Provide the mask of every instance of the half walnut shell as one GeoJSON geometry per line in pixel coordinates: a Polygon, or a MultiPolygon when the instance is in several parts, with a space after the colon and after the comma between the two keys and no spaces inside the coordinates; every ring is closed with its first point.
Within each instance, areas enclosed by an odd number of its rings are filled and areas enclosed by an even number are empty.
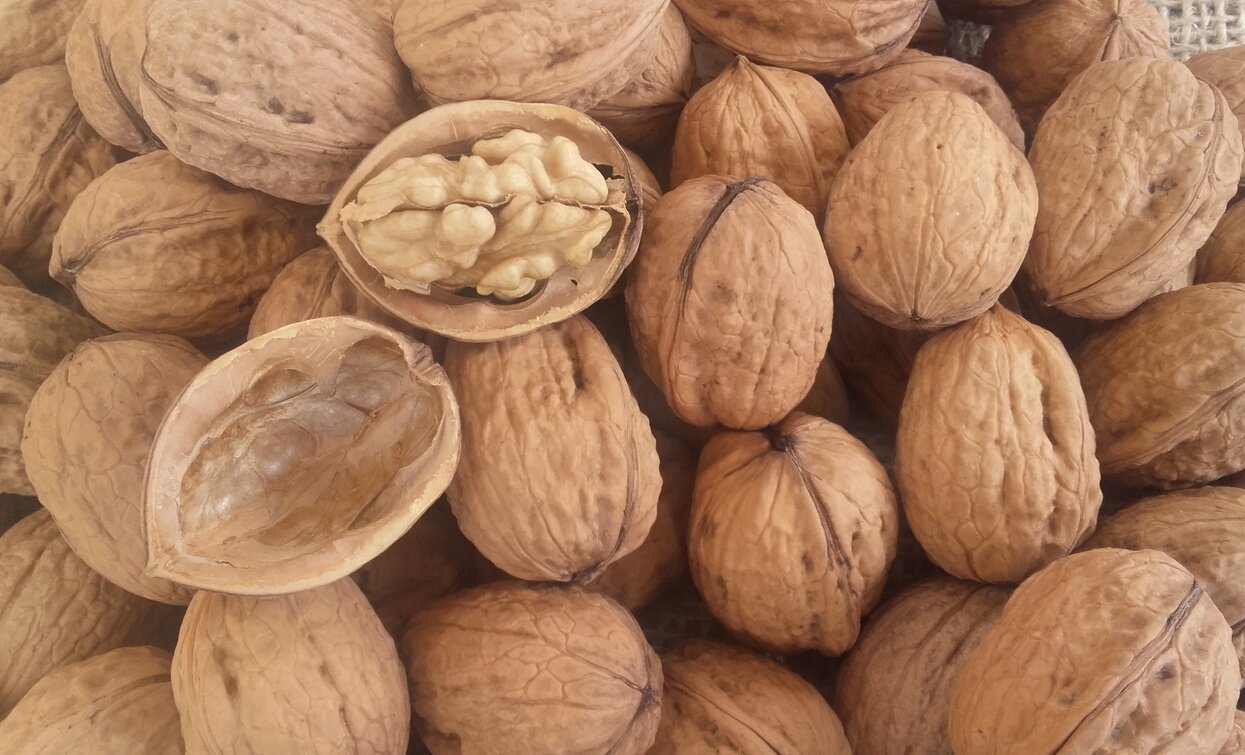
{"type": "Polygon", "coordinates": [[[158,430],[148,468],[144,503],[148,542],[148,573],[207,590],[252,595],[287,593],[326,584],[357,569],[396,541],[445,490],[457,465],[460,437],[458,409],[445,374],[427,347],[391,329],[349,317],[330,317],[292,324],[252,340],[210,363],[179,396],[158,430]]]}
{"type": "Polygon", "coordinates": [[[491,341],[521,334],[571,317],[607,294],[635,254],[641,231],[640,183],[623,149],[605,128],[585,115],[558,105],[479,101],[440,106],[410,120],[377,145],[343,185],[318,228],[352,281],[389,312],[408,323],[462,341],[491,341]],[[583,187],[605,188],[604,201],[585,201],[567,187],[583,187]],[[521,277],[505,286],[496,279],[507,270],[521,277]],[[425,274],[433,267],[444,271],[439,277],[425,274]],[[559,172],[569,164],[573,173],[559,172]]]}

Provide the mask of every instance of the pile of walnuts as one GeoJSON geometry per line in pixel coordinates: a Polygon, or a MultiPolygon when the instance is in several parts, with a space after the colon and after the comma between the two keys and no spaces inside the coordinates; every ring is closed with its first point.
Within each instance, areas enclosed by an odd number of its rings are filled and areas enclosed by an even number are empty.
{"type": "Polygon", "coordinates": [[[0,753],[13,754],[699,755],[1245,754],[1245,714],[1237,710],[1245,661],[1245,202],[1235,204],[1245,163],[1245,47],[1172,60],[1165,20],[1145,0],[304,0],[0,0],[0,753]],[[950,24],[992,27],[977,65],[947,56],[950,24]]]}

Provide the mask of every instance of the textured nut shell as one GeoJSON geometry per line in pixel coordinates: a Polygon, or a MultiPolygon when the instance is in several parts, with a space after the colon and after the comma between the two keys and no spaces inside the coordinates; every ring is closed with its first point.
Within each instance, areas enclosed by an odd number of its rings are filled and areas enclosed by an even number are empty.
{"type": "Polygon", "coordinates": [[[833,89],[847,133],[853,144],[859,143],[887,111],[916,94],[927,91],[951,91],[966,95],[979,104],[1013,144],[1022,152],[1025,147],[1025,136],[1010,101],[993,77],[976,67],[952,58],[928,54],[915,50],[906,50],[877,70],[864,75],[838,82],[833,89]]]}
{"type": "Polygon", "coordinates": [[[431,753],[471,755],[498,752],[568,752],[606,755],[640,755],[653,743],[661,710],[662,678],[660,661],[630,614],[608,597],[571,588],[498,582],[449,596],[414,617],[403,641],[417,729],[431,753]]]}
{"type": "Polygon", "coordinates": [[[830,353],[844,380],[856,396],[860,397],[873,415],[892,428],[897,426],[900,409],[913,364],[921,346],[928,340],[931,334],[925,332],[900,330],[890,328],[862,314],[848,302],[836,301],[833,339],[830,346],[830,353]]]}
{"type": "Polygon", "coordinates": [[[1072,551],[1092,532],[1102,500],[1093,431],[1075,366],[1057,337],[998,305],[991,311],[954,329],[935,335],[918,353],[899,417],[896,474],[907,520],[930,560],[954,576],[985,582],[1014,583],[1072,551]]]}
{"type": "MultiPolygon", "coordinates": [[[[653,209],[663,194],[662,185],[644,159],[634,152],[624,147],[623,150],[633,171],[637,185],[637,190],[642,199],[642,205],[647,213],[653,209]]],[[[610,295],[617,291],[617,285],[611,290],[610,295]]]]}
{"type": "Polygon", "coordinates": [[[0,724],[0,740],[10,755],[60,755],[64,753],[91,753],[95,755],[182,755],[185,751],[170,681],[171,656],[163,650],[145,646],[120,648],[61,668],[39,680],[0,724]]]}
{"type": "Polygon", "coordinates": [[[1237,710],[1234,715],[1233,724],[1231,732],[1228,740],[1220,751],[1220,755],[1245,755],[1245,711],[1237,710]]]}
{"type": "Polygon", "coordinates": [[[11,271],[4,267],[0,267],[0,285],[7,286],[25,287],[20,279],[11,271]]]}
{"type": "MultiPolygon", "coordinates": [[[[209,363],[186,387],[161,422],[150,456],[144,493],[149,573],[203,589],[249,595],[284,593],[320,586],[351,573],[397,540],[444,491],[457,465],[460,437],[458,408],[445,375],[427,347],[389,328],[348,317],[331,317],[290,325],[252,340],[209,363]],[[410,373],[402,391],[424,411],[408,430],[416,434],[415,458],[403,458],[387,480],[342,480],[336,473],[357,474],[361,460],[353,455],[327,464],[334,477],[302,490],[303,478],[291,479],[292,474],[308,472],[305,445],[265,447],[263,434],[207,448],[220,423],[251,390],[267,391],[266,377],[294,372],[321,381],[340,378],[353,346],[375,347],[379,344],[410,373]],[[203,542],[184,522],[184,481],[201,455],[250,459],[245,466],[261,485],[272,485],[260,523],[241,537],[250,550],[232,559],[214,557],[230,543],[203,542]],[[287,506],[302,505],[309,491],[317,497],[315,508],[338,507],[321,520],[285,515],[287,506]],[[254,536],[261,526],[273,527],[271,545],[254,536]],[[363,496],[363,506],[350,495],[363,496]],[[299,536],[292,544],[283,538],[299,536]]],[[[228,516],[256,518],[242,509],[219,512],[220,524],[228,516]]],[[[356,391],[366,399],[374,386],[364,385],[356,391]]],[[[255,505],[236,491],[240,506],[255,505]]]]}
{"type": "Polygon", "coordinates": [[[761,656],[720,643],[693,641],[662,657],[664,680],[663,713],[652,755],[680,755],[686,753],[818,753],[822,755],[847,755],[852,751],[844,736],[842,724],[816,688],[791,671],[761,656]]]}
{"type": "Polygon", "coordinates": [[[825,240],[837,279],[859,311],[891,327],[909,330],[933,330],[972,318],[989,309],[1012,281],[1026,253],[1037,211],[1037,191],[1028,162],[976,102],[958,92],[924,92],[892,108],[850,154],[833,185],[825,228],[825,240]]]}
{"type": "Polygon", "coordinates": [[[1245,48],[1237,47],[1229,47],[1217,50],[1210,50],[1191,57],[1185,63],[1198,79],[1211,84],[1222,94],[1238,121],[1238,126],[1245,136],[1245,48]]]}
{"type": "Polygon", "coordinates": [[[369,296],[401,320],[461,341],[489,341],[519,335],[572,316],[604,296],[612,288],[634,256],[641,233],[641,201],[637,175],[621,146],[605,129],[587,116],[557,105],[482,101],[439,106],[409,121],[389,135],[361,162],[338,192],[319,227],[319,233],[333,250],[347,276],[369,296]],[[488,298],[462,296],[435,288],[430,295],[386,287],[380,272],[371,267],[346,235],[338,217],[342,208],[354,200],[358,189],[398,159],[440,152],[459,153],[476,140],[502,134],[517,127],[548,137],[563,136],[575,142],[585,161],[607,166],[624,179],[628,216],[618,219],[589,264],[581,268],[562,268],[531,296],[517,303],[500,305],[488,298]]]}
{"type": "Polygon", "coordinates": [[[813,387],[796,409],[805,413],[814,415],[838,424],[842,424],[847,421],[851,414],[846,385],[828,352],[819,366],[813,387]]]}
{"type": "Polygon", "coordinates": [[[152,131],[182,161],[218,175],[232,183],[294,201],[317,205],[328,202],[358,161],[391,130],[415,112],[415,96],[392,42],[392,27],[362,3],[340,3],[329,0],[300,0],[273,5],[255,0],[152,0],[146,23],[146,50],[142,57],[139,106],[152,131]]]}
{"type": "Polygon", "coordinates": [[[27,69],[57,62],[64,56],[66,35],[85,0],[59,0],[53,3],[42,0],[6,0],[0,7],[0,82],[27,69]]]}
{"type": "Polygon", "coordinates": [[[1204,246],[1196,253],[1196,279],[1197,283],[1220,282],[1245,283],[1245,203],[1238,203],[1233,205],[1224,213],[1204,246]]]}
{"type": "Polygon", "coordinates": [[[972,654],[954,689],[950,720],[950,740],[957,755],[1032,752],[1217,752],[1228,735],[1241,679],[1227,624],[1193,576],[1168,556],[1158,552],[1103,549],[1076,554],[1056,562],[1022,584],[1007,602],[1001,619],[972,654]]]}
{"type": "Polygon", "coordinates": [[[41,510],[30,515],[0,536],[0,594],[5,597],[0,609],[0,666],[5,670],[0,679],[0,718],[6,714],[36,682],[57,668],[118,648],[143,641],[148,625],[158,617],[158,606],[109,583],[74,554],[47,511],[41,510]]]}
{"type": "Polygon", "coordinates": [[[942,578],[912,587],[880,606],[865,625],[857,643],[840,668],[833,700],[854,753],[906,753],[910,755],[943,755],[952,751],[946,726],[952,688],[969,656],[1000,617],[1008,592],[1001,588],[942,578]]]}
{"type": "Polygon", "coordinates": [[[1193,286],[1154,298],[1119,323],[1091,338],[1079,349],[1076,360],[1096,436],[1097,452],[1103,474],[1130,485],[1173,488],[1210,481],[1245,468],[1245,297],[1245,284],[1212,283],[1193,286]]]}
{"type": "Polygon", "coordinates": [[[89,183],[116,163],[111,146],[90,127],[79,110],[63,63],[28,70],[0,85],[0,199],[0,261],[29,284],[42,286],[48,283],[48,261],[52,252],[53,237],[72,201],[89,183]]]}
{"type": "Polygon", "coordinates": [[[1131,311],[1189,266],[1235,192],[1242,162],[1241,135],[1222,95],[1194,77],[1181,63],[1141,58],[1097,64],[1075,79],[1041,122],[1030,153],[1040,200],[1033,242],[1024,266],[1043,302],[1077,318],[1114,319],[1131,311]]]}
{"type": "Polygon", "coordinates": [[[823,217],[833,180],[850,147],[842,121],[825,89],[817,80],[800,72],[754,65],[740,55],[732,65],[692,97],[681,116],[672,149],[672,184],[676,186],[691,178],[704,175],[762,176],[776,184],[817,218],[823,217]]]}
{"type": "Polygon", "coordinates": [[[679,417],[695,426],[757,429],[780,420],[800,402],[810,389],[830,335],[834,280],[811,215],[775,185],[759,178],[739,179],[709,175],[687,181],[663,197],[658,207],[648,216],[643,241],[625,293],[634,342],[644,368],[679,417]]]}
{"type": "Polygon", "coordinates": [[[873,70],[900,52],[917,30],[929,0],[768,0],[676,0],[676,4],[692,26],[723,47],[763,63],[797,70],[841,76],[873,70]]]}
{"type": "Polygon", "coordinates": [[[813,649],[832,655],[842,654],[855,643],[863,616],[878,602],[887,571],[895,557],[898,517],[895,495],[885,470],[870,451],[842,428],[819,418],[794,413],[766,433],[721,433],[701,451],[690,524],[689,556],[694,582],[712,612],[732,632],[758,646],[781,654],[813,649]]]}
{"type": "Polygon", "coordinates": [[[270,597],[242,597],[197,592],[183,621],[172,663],[173,691],[188,752],[209,755],[295,752],[322,755],[341,753],[403,753],[408,746],[410,701],[395,645],[358,587],[347,578],[296,594],[270,597]]]}

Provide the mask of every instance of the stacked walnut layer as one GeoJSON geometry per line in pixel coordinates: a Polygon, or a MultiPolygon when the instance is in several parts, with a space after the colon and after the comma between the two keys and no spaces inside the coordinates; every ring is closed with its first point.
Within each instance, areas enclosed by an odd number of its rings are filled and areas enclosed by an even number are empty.
{"type": "Polygon", "coordinates": [[[1245,48],[1171,60],[1163,18],[1142,0],[561,0],[538,4],[418,0],[13,0],[0,9],[0,401],[0,753],[760,754],[1243,753],[1245,730],[1237,705],[1245,662],[1245,439],[1245,210],[1234,204],[1245,159],[1245,48]],[[948,37],[942,16],[993,26],[979,68],[943,55],[948,37]]]}

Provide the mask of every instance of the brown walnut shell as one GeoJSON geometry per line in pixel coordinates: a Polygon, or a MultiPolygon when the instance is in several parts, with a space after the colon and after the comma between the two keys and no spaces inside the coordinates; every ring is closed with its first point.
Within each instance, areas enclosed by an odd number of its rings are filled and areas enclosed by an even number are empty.
{"type": "Polygon", "coordinates": [[[838,300],[835,305],[834,320],[834,335],[829,348],[830,355],[853,396],[860,397],[872,415],[891,428],[896,428],[905,391],[917,353],[932,334],[920,331],[900,330],[888,327],[862,314],[846,300],[838,300]]]}
{"type": "Polygon", "coordinates": [[[636,350],[646,371],[679,417],[695,426],[757,429],[778,421],[795,408],[809,391],[830,336],[834,280],[812,216],[774,184],[757,177],[742,179],[707,175],[688,181],[663,196],[660,205],[648,216],[644,238],[625,293],[636,350]]]}
{"type": "Polygon", "coordinates": [[[1193,56],[1184,62],[1199,80],[1212,84],[1224,97],[1233,113],[1237,118],[1239,128],[1245,137],[1245,48],[1233,46],[1215,50],[1210,50],[1193,56]]]}
{"type": "Polygon", "coordinates": [[[964,94],[935,91],[921,93],[890,109],[850,154],[833,185],[825,227],[825,241],[837,279],[858,310],[890,327],[908,330],[934,330],[975,317],[989,309],[1012,281],[1026,254],[1037,210],[1037,191],[1028,162],[979,105],[964,94]]]}
{"type": "Polygon", "coordinates": [[[1230,207],[1219,220],[1205,245],[1196,253],[1196,283],[1219,282],[1245,283],[1245,203],[1236,203],[1230,207]]]}
{"type": "Polygon", "coordinates": [[[847,388],[828,351],[819,366],[813,386],[805,398],[797,407],[798,411],[814,415],[838,424],[844,424],[851,415],[847,388]]]}
{"type": "Polygon", "coordinates": [[[661,711],[662,677],[660,661],[630,614],[608,597],[573,588],[503,582],[468,590],[445,598],[414,616],[403,642],[417,730],[433,755],[503,752],[528,753],[574,752],[589,755],[641,755],[653,744],[661,711]]]}
{"type": "Polygon", "coordinates": [[[199,588],[248,595],[285,593],[323,585],[352,572],[395,542],[444,491],[457,464],[460,434],[458,410],[447,379],[427,347],[391,329],[353,318],[333,316],[287,326],[248,342],[210,363],[186,387],[161,422],[150,456],[144,497],[150,573],[199,588]]]}
{"type": "Polygon", "coordinates": [[[63,58],[67,33],[85,0],[6,0],[0,7],[0,83],[27,69],[58,62],[63,58]]]}
{"type": "Polygon", "coordinates": [[[839,656],[855,643],[862,618],[879,602],[887,571],[895,557],[898,516],[895,494],[885,470],[866,447],[840,427],[819,418],[795,413],[764,433],[720,433],[703,449],[698,469],[690,524],[689,557],[695,584],[712,612],[734,634],[757,646],[782,654],[812,649],[839,656]]]}
{"type": "Polygon", "coordinates": [[[181,160],[233,183],[297,202],[316,205],[328,202],[354,167],[380,139],[415,112],[415,95],[393,46],[391,25],[362,3],[341,3],[330,0],[296,0],[275,5],[254,0],[153,0],[146,19],[146,47],[141,60],[139,107],[154,134],[181,160]]]}
{"type": "Polygon", "coordinates": [[[1160,552],[1099,549],[1062,558],[1024,582],[1008,600],[1000,620],[971,655],[954,689],[950,717],[950,740],[956,755],[1052,752],[1218,752],[1229,734],[1241,678],[1227,623],[1192,574],[1160,552]]]}
{"type": "Polygon", "coordinates": [[[21,280],[12,272],[8,268],[0,267],[0,285],[7,286],[16,286],[21,288],[25,287],[21,280]]]}

